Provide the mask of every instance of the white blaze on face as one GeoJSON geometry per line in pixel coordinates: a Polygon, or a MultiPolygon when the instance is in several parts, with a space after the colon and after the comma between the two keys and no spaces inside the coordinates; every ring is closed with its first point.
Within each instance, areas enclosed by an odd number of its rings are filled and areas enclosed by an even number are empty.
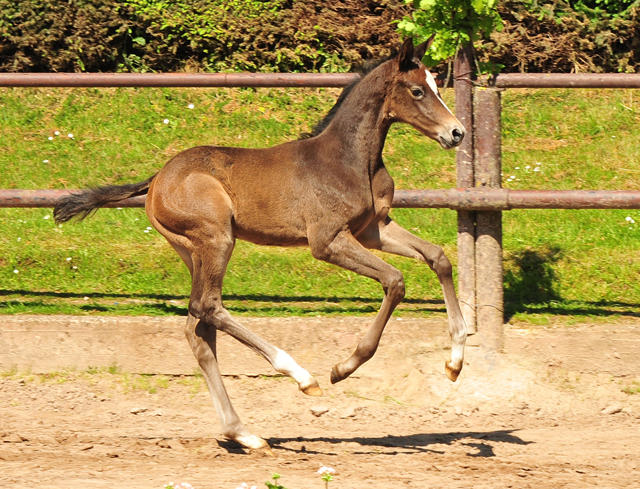
{"type": "Polygon", "coordinates": [[[450,110],[438,95],[438,90],[437,85],[435,79],[428,69],[425,68],[426,78],[426,83],[436,96],[437,98],[447,110],[452,116],[453,114],[450,110]]]}
{"type": "Polygon", "coordinates": [[[429,70],[425,69],[426,75],[426,80],[427,84],[431,89],[434,93],[436,95],[438,95],[438,91],[437,86],[435,79],[429,70]]]}

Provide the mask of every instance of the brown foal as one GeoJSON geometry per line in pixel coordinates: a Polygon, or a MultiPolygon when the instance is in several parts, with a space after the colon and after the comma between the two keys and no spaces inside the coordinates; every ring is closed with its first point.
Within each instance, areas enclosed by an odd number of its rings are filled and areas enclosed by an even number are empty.
{"type": "Polygon", "coordinates": [[[316,380],[284,351],[274,347],[236,321],[223,306],[222,281],[237,238],[263,245],[292,246],[308,245],[314,257],[379,281],[385,294],[377,316],[351,356],[331,370],[331,383],[342,381],[373,356],[388,319],[405,294],[403,274],[366,249],[370,248],[413,258],[428,264],[436,273],[443,290],[452,342],[451,358],[444,364],[447,376],[454,382],[462,369],[466,331],[452,279],[452,266],[441,249],[411,234],[387,217],[394,196],[394,183],[383,162],[381,153],[391,123],[406,122],[447,149],[458,146],[466,131],[440,98],[433,77],[420,61],[432,40],[415,47],[410,39],[403,43],[399,55],[382,63],[342,93],[335,106],[310,137],[265,149],[252,149],[203,146],[189,149],[172,158],[158,174],[141,183],[88,189],[59,201],[54,214],[57,222],[64,222],[78,215],[81,219],[105,204],[147,193],[146,212],[153,226],[170,242],[191,272],[192,284],[185,334],[201,368],[221,422],[223,435],[249,448],[268,448],[267,442],[247,431],[233,408],[224,387],[216,356],[216,330],[226,332],[268,360],[276,371],[291,376],[305,394],[316,396],[323,394],[316,380]]]}

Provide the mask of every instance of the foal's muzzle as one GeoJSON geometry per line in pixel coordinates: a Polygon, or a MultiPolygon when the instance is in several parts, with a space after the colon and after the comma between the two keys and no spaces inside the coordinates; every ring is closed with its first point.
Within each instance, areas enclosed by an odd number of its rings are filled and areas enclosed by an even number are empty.
{"type": "Polygon", "coordinates": [[[463,140],[465,135],[465,129],[461,126],[457,126],[453,128],[440,134],[438,139],[442,147],[446,149],[450,149],[455,147],[459,145],[463,140]]]}

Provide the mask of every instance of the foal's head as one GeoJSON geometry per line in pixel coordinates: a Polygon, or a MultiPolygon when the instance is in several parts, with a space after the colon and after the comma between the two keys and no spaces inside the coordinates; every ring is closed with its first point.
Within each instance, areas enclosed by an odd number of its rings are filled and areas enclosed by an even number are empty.
{"type": "Polygon", "coordinates": [[[392,121],[408,123],[427,136],[439,142],[443,148],[448,149],[459,145],[465,134],[465,129],[448,108],[440,96],[434,78],[421,61],[432,41],[433,37],[414,48],[413,42],[410,38],[405,41],[398,56],[390,63],[396,63],[394,70],[394,78],[387,99],[387,105],[386,109],[388,116],[392,121]]]}

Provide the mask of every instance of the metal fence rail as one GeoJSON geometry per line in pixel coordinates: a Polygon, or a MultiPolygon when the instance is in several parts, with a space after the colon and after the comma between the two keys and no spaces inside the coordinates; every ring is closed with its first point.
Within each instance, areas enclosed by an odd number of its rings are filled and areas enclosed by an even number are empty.
{"type": "MultiPolygon", "coordinates": [[[[405,190],[396,189],[393,202],[393,208],[445,208],[460,211],[505,211],[515,209],[640,209],[640,191],[580,190],[514,190],[502,188],[464,188],[460,189],[405,190]]],[[[54,207],[58,200],[79,190],[55,190],[0,189],[0,208],[47,208],[54,207]]],[[[105,205],[106,208],[144,207],[147,196],[140,196],[105,205]]]]}

